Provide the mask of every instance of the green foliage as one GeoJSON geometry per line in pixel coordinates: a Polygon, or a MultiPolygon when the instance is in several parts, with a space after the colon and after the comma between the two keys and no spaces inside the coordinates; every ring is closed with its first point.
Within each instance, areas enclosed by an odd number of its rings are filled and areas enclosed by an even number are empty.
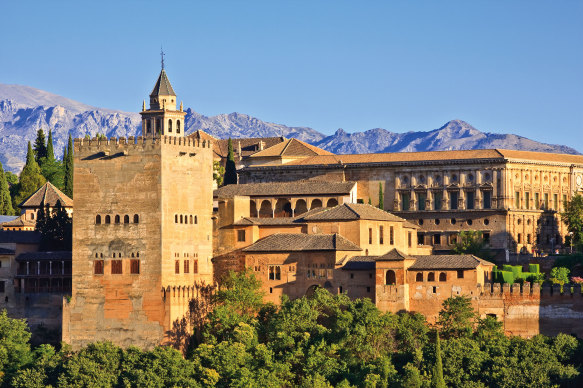
{"type": "Polygon", "coordinates": [[[31,361],[31,354],[29,342],[31,335],[25,320],[9,318],[5,309],[0,312],[0,385],[5,382],[8,382],[16,372],[31,361]]]}
{"type": "Polygon", "coordinates": [[[17,207],[20,203],[26,199],[42,186],[46,181],[41,172],[41,170],[35,159],[33,151],[29,141],[26,163],[21,173],[17,190],[17,194],[14,198],[15,207],[17,207]]]}
{"type": "Polygon", "coordinates": [[[63,191],[68,197],[73,198],[73,163],[73,154],[74,150],[73,145],[71,134],[69,134],[68,144],[65,150],[65,153],[63,159],[64,174],[63,183],[63,191]]]}
{"type": "Polygon", "coordinates": [[[474,325],[477,318],[476,314],[471,304],[471,300],[469,297],[461,296],[447,298],[443,303],[443,307],[439,314],[437,324],[444,338],[457,338],[470,336],[473,332],[474,325]]]}
{"type": "Polygon", "coordinates": [[[561,220],[566,224],[570,234],[572,233],[572,246],[579,246],[583,245],[583,195],[577,192],[565,205],[565,211],[561,213],[561,220]]]}
{"type": "Polygon", "coordinates": [[[520,265],[513,266],[511,265],[503,265],[502,271],[496,267],[493,270],[493,278],[494,282],[499,283],[506,283],[510,284],[517,283],[523,283],[524,281],[540,283],[544,281],[544,274],[539,272],[539,264],[529,264],[529,272],[523,272],[523,267],[520,265]]]}
{"type": "Polygon", "coordinates": [[[232,142],[231,137],[228,140],[228,154],[225,168],[224,179],[224,185],[237,184],[237,179],[236,164],[234,158],[234,154],[232,142]]]}
{"type": "Polygon", "coordinates": [[[470,254],[475,255],[480,257],[487,256],[485,250],[485,241],[484,243],[482,232],[473,230],[469,230],[460,232],[459,237],[453,245],[452,250],[457,254],[470,254]]]}
{"type": "Polygon", "coordinates": [[[439,331],[436,331],[435,336],[435,362],[432,373],[431,386],[433,388],[446,388],[443,372],[443,367],[440,342],[439,331]]]}
{"type": "Polygon", "coordinates": [[[379,201],[378,208],[382,210],[384,210],[384,199],[382,183],[380,181],[379,183],[379,201]]]}
{"type": "Polygon", "coordinates": [[[36,229],[41,234],[40,251],[68,251],[72,250],[72,220],[65,209],[58,200],[55,207],[51,210],[47,204],[46,209],[43,204],[37,215],[36,229]]]}
{"type": "Polygon", "coordinates": [[[47,149],[45,137],[44,133],[42,129],[37,130],[37,137],[34,144],[34,154],[36,162],[40,165],[41,165],[43,160],[47,157],[47,149]]]}
{"type": "Polygon", "coordinates": [[[12,205],[12,200],[8,183],[2,164],[0,162],[0,215],[14,215],[14,209],[12,205]]]}
{"type": "Polygon", "coordinates": [[[556,284],[561,284],[561,289],[564,284],[569,282],[569,275],[570,271],[568,268],[562,267],[553,267],[549,275],[549,280],[556,284]]]}
{"type": "Polygon", "coordinates": [[[46,150],[46,157],[42,158],[39,164],[41,168],[42,175],[50,182],[57,187],[62,190],[64,189],[64,174],[65,174],[63,162],[56,160],[54,154],[52,131],[49,131],[46,150]]]}
{"type": "Polygon", "coordinates": [[[17,175],[9,171],[5,171],[5,176],[8,183],[11,186],[17,185],[19,180],[17,175]]]}
{"type": "Polygon", "coordinates": [[[222,186],[225,172],[225,168],[222,166],[220,161],[214,161],[213,164],[213,179],[216,183],[218,187],[222,186]]]}

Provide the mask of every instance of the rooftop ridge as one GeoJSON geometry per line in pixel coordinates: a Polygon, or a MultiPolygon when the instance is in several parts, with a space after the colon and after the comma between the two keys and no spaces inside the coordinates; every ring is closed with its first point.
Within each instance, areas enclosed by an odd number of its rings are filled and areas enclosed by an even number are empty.
{"type": "Polygon", "coordinates": [[[143,147],[148,145],[155,146],[163,144],[183,146],[194,148],[212,148],[212,142],[209,140],[201,140],[189,137],[180,137],[163,135],[155,138],[150,137],[136,136],[138,137],[131,136],[126,139],[125,137],[102,139],[98,138],[88,139],[78,138],[74,139],[74,146],[75,152],[79,152],[87,150],[111,150],[112,147],[119,150],[124,149],[143,147]]]}

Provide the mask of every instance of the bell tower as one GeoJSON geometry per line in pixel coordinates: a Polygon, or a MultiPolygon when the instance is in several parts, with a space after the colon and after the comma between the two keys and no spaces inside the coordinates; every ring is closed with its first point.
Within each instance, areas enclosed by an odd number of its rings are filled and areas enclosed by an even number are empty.
{"type": "Polygon", "coordinates": [[[154,87],[150,95],[149,109],[146,109],[146,104],[144,100],[141,113],[142,119],[142,136],[147,137],[173,136],[180,137],[184,137],[184,118],[186,114],[183,110],[182,102],[180,105],[180,109],[176,111],[177,100],[176,95],[172,87],[164,68],[164,53],[161,52],[162,59],[161,64],[161,71],[154,87]]]}

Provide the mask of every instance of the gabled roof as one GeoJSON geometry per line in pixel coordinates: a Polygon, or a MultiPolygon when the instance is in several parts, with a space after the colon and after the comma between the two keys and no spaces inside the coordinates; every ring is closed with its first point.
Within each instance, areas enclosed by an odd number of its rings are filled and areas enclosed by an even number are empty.
{"type": "Polygon", "coordinates": [[[474,269],[480,265],[480,264],[488,266],[494,266],[494,264],[485,260],[479,258],[473,255],[416,255],[412,256],[416,259],[415,263],[408,270],[423,270],[442,269],[446,270],[467,269],[474,269]]]}
{"type": "Polygon", "coordinates": [[[356,220],[360,219],[369,220],[390,221],[399,222],[405,222],[404,219],[382,210],[367,204],[346,203],[334,207],[326,209],[318,213],[304,217],[305,221],[320,221],[343,220],[356,220]]]}
{"type": "Polygon", "coordinates": [[[214,198],[230,198],[236,195],[241,196],[259,197],[260,196],[266,197],[292,195],[300,195],[304,196],[315,195],[348,195],[357,183],[353,182],[331,182],[309,181],[297,181],[293,182],[275,182],[261,183],[235,184],[224,186],[214,191],[214,198]]]}
{"type": "Polygon", "coordinates": [[[266,237],[259,240],[250,246],[243,249],[246,252],[290,252],[313,251],[359,251],[363,250],[353,243],[338,234],[308,234],[298,233],[288,234],[278,233],[266,237]]]}
{"type": "Polygon", "coordinates": [[[176,95],[171,85],[166,73],[164,69],[162,69],[155,85],[150,95],[151,97],[156,96],[176,96],[176,95]]]}
{"type": "Polygon", "coordinates": [[[411,256],[407,255],[396,248],[392,249],[392,250],[381,256],[378,256],[374,259],[377,261],[402,261],[407,259],[411,260],[415,260],[415,258],[411,256]]]}
{"type": "Polygon", "coordinates": [[[26,220],[23,215],[22,215],[11,221],[8,221],[1,224],[4,227],[34,227],[37,223],[31,220],[26,220]]]}
{"type": "Polygon", "coordinates": [[[374,270],[375,266],[375,261],[374,256],[356,256],[349,258],[347,262],[342,266],[342,269],[347,270],[374,270]]]}
{"type": "Polygon", "coordinates": [[[255,153],[250,156],[251,158],[270,157],[285,156],[289,157],[302,156],[306,157],[320,155],[333,155],[332,153],[299,140],[293,138],[255,153]]]}
{"type": "Polygon", "coordinates": [[[60,201],[62,207],[73,207],[73,200],[63,193],[51,183],[47,182],[40,188],[34,193],[17,206],[21,208],[32,207],[40,207],[43,203],[46,207],[47,203],[50,207],[56,206],[57,201],[60,201]]]}

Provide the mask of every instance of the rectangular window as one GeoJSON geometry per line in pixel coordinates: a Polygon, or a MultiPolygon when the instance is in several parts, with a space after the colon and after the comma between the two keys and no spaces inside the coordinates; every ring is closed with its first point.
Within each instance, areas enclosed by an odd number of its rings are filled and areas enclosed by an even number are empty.
{"type": "Polygon", "coordinates": [[[5,281],[0,281],[0,293],[5,293],[5,281]]]}
{"type": "Polygon", "coordinates": [[[553,209],[555,210],[559,210],[558,198],[558,194],[553,194],[553,207],[554,205],[553,209]]]}
{"type": "Polygon", "coordinates": [[[111,273],[114,274],[122,274],[122,260],[111,260],[111,273]]]}
{"type": "Polygon", "coordinates": [[[462,270],[457,270],[457,278],[459,279],[464,278],[464,271],[462,270]]]}
{"type": "Polygon", "coordinates": [[[104,272],[104,261],[102,260],[95,260],[94,263],[94,274],[97,274],[102,275],[104,272]]]}
{"type": "Polygon", "coordinates": [[[193,260],[193,273],[198,273],[198,260],[193,260]]]}
{"type": "Polygon", "coordinates": [[[452,234],[451,236],[450,234],[450,244],[454,244],[457,243],[457,236],[456,234],[452,234]]]}
{"type": "Polygon", "coordinates": [[[423,244],[424,242],[424,234],[422,233],[417,233],[417,238],[418,244],[423,244]]]}
{"type": "Polygon", "coordinates": [[[530,208],[530,192],[526,192],[525,195],[525,209],[529,210],[530,208]]]}
{"type": "Polygon", "coordinates": [[[384,244],[384,230],[383,226],[379,226],[379,244],[382,245],[384,244]]]}
{"type": "Polygon", "coordinates": [[[539,193],[535,193],[534,195],[535,209],[539,210],[540,208],[540,197],[539,193]]]}
{"type": "Polygon", "coordinates": [[[369,241],[369,244],[372,244],[373,236],[373,232],[372,228],[369,228],[369,237],[368,235],[369,239],[368,237],[369,241]]]}
{"type": "Polygon", "coordinates": [[[412,247],[412,232],[408,232],[408,247],[412,247]]]}
{"type": "Polygon", "coordinates": [[[439,234],[434,234],[433,237],[433,244],[436,245],[440,245],[441,243],[441,235],[439,234]]]}
{"type": "Polygon", "coordinates": [[[450,192],[450,209],[453,210],[457,210],[458,208],[458,206],[459,192],[450,192]]]}
{"type": "Polygon", "coordinates": [[[183,264],[184,269],[184,273],[188,274],[189,272],[190,274],[190,262],[189,260],[185,260],[183,264]]]}
{"type": "Polygon", "coordinates": [[[520,208],[520,192],[515,192],[515,208],[518,209],[520,208]]]}
{"type": "Polygon", "coordinates": [[[518,233],[517,238],[517,243],[521,244],[522,242],[522,234],[520,233],[518,233]]]}
{"type": "Polygon", "coordinates": [[[483,208],[486,209],[490,209],[491,207],[491,191],[487,190],[489,191],[483,191],[483,208]]]}
{"type": "Polygon", "coordinates": [[[245,230],[238,230],[237,233],[237,241],[240,242],[245,242],[245,230]]]}
{"type": "Polygon", "coordinates": [[[483,234],[483,240],[485,244],[489,244],[490,242],[490,233],[486,232],[484,233],[483,234]]]}
{"type": "Polygon", "coordinates": [[[139,274],[140,272],[140,260],[138,259],[132,259],[130,262],[130,266],[131,274],[139,274]]]}
{"type": "Polygon", "coordinates": [[[175,274],[179,274],[180,272],[180,262],[179,260],[175,260],[175,274]]]}
{"type": "Polygon", "coordinates": [[[441,210],[442,206],[443,196],[442,192],[434,192],[433,195],[433,199],[434,199],[433,203],[434,207],[434,210],[441,210]]]}
{"type": "Polygon", "coordinates": [[[410,194],[408,193],[401,193],[401,210],[406,211],[410,210],[410,194]]]}
{"type": "Polygon", "coordinates": [[[474,209],[475,203],[475,192],[473,191],[469,191],[467,192],[466,193],[466,209],[474,209]]]}
{"type": "Polygon", "coordinates": [[[389,235],[390,240],[390,242],[389,240],[390,245],[394,245],[394,227],[392,226],[391,225],[389,230],[390,234],[390,237],[389,235]]]}
{"type": "Polygon", "coordinates": [[[424,193],[417,193],[418,206],[418,210],[422,211],[425,210],[426,210],[426,194],[424,193]]]}
{"type": "Polygon", "coordinates": [[[280,266],[276,265],[271,265],[268,267],[269,279],[270,280],[280,280],[281,278],[281,270],[280,266]]]}
{"type": "Polygon", "coordinates": [[[544,210],[548,210],[549,208],[549,195],[548,193],[544,193],[544,210]]]}
{"type": "Polygon", "coordinates": [[[531,234],[527,234],[527,244],[531,244],[531,234]]]}

